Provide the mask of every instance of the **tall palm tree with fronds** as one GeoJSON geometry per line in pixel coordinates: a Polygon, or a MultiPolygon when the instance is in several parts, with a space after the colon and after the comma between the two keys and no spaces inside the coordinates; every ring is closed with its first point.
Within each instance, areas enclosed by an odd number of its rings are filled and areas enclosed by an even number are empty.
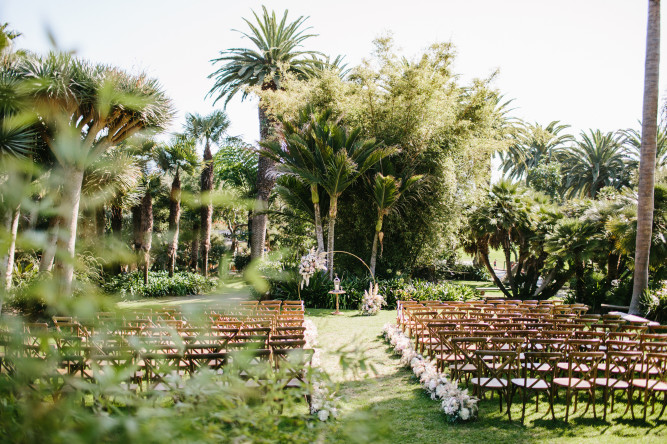
{"type": "Polygon", "coordinates": [[[573,140],[571,134],[564,133],[570,126],[562,124],[558,121],[553,121],[544,127],[538,123],[532,124],[524,123],[520,125],[515,138],[515,142],[505,151],[499,153],[503,172],[511,179],[523,179],[530,169],[537,167],[540,163],[549,162],[557,150],[573,140]]]}
{"type": "Polygon", "coordinates": [[[264,149],[261,154],[275,162],[274,168],[278,173],[296,177],[309,185],[311,198],[318,251],[325,251],[320,209],[320,197],[317,174],[322,165],[318,158],[317,144],[313,127],[319,125],[326,125],[332,118],[333,111],[329,109],[317,113],[312,107],[307,107],[299,111],[297,118],[293,120],[278,118],[282,139],[263,142],[261,144],[264,149]]]}
{"type": "Polygon", "coordinates": [[[208,268],[213,206],[211,200],[211,193],[213,189],[214,167],[211,143],[218,144],[223,140],[230,125],[230,121],[224,112],[218,110],[205,117],[198,114],[189,114],[186,118],[186,134],[204,144],[203,165],[200,184],[201,196],[201,224],[200,249],[202,253],[202,272],[205,277],[208,273],[208,268]]]}
{"type": "Polygon", "coordinates": [[[613,132],[603,133],[599,130],[591,130],[587,133],[582,131],[580,138],[573,147],[558,150],[558,158],[562,165],[566,192],[569,197],[580,196],[595,198],[599,190],[606,186],[611,186],[617,189],[629,185],[631,176],[628,166],[629,158],[627,151],[623,146],[621,135],[613,132]]]}
{"type": "MultiPolygon", "coordinates": [[[[264,90],[279,90],[284,73],[288,72],[304,78],[312,74],[313,56],[321,55],[317,51],[300,50],[302,42],[315,35],[307,33],[308,29],[303,27],[307,17],[301,16],[291,22],[287,22],[288,10],[284,12],[282,19],[278,20],[274,11],[269,13],[263,5],[261,17],[253,11],[255,22],[244,19],[251,31],[240,33],[252,42],[255,48],[232,48],[221,52],[221,56],[212,60],[214,65],[222,65],[208,77],[215,78],[215,84],[208,94],[217,100],[225,98],[225,106],[233,96],[240,92],[244,100],[248,94],[247,87],[260,87],[264,90]]],[[[270,172],[274,164],[270,158],[260,156],[258,165],[257,186],[257,207],[253,217],[252,225],[251,254],[254,259],[262,256],[266,233],[268,198],[275,181],[270,172]]],[[[260,140],[264,141],[268,139],[272,123],[267,116],[263,103],[259,102],[260,140]]]]}
{"type": "Polygon", "coordinates": [[[375,176],[373,184],[373,196],[374,202],[377,208],[377,221],[375,227],[374,237],[370,262],[370,267],[371,273],[374,277],[376,265],[378,242],[382,245],[383,237],[382,227],[384,218],[397,208],[400,198],[422,178],[422,175],[418,175],[410,176],[403,180],[390,175],[385,176],[378,172],[375,176]]]}
{"type": "Polygon", "coordinates": [[[640,155],[638,190],[637,229],[633,293],[629,310],[631,314],[638,314],[640,310],[640,300],[648,286],[648,277],[654,206],[654,191],[657,144],[657,123],[659,88],[660,38],[660,0],[648,0],[648,17],[646,46],[644,89],[642,121],[642,131],[640,155]]]}
{"type": "Polygon", "coordinates": [[[337,203],[341,194],[369,169],[383,159],[395,153],[396,148],[379,146],[374,139],[364,139],[360,136],[361,128],[356,128],[349,130],[343,126],[331,121],[317,122],[312,129],[315,145],[314,159],[317,166],[311,181],[322,187],[329,197],[328,232],[327,247],[328,257],[329,277],[333,280],[334,272],[334,233],[337,214],[337,203]]]}
{"type": "Polygon", "coordinates": [[[159,146],[156,155],[156,161],[161,170],[173,176],[170,194],[169,227],[169,241],[167,250],[168,264],[168,271],[170,278],[174,273],[177,256],[180,224],[181,182],[180,177],[181,171],[188,173],[192,173],[198,164],[198,159],[196,151],[196,144],[194,140],[183,135],[178,135],[173,138],[169,144],[159,146]]]}

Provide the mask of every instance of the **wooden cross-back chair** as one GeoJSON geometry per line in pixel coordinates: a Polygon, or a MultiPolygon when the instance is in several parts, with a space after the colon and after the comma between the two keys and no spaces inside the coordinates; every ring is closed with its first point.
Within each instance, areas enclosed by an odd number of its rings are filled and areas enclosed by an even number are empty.
{"type": "Polygon", "coordinates": [[[524,361],[522,364],[522,376],[511,380],[514,389],[521,389],[522,393],[522,414],[521,421],[523,425],[525,415],[526,399],[526,395],[528,391],[536,392],[536,412],[538,411],[539,399],[539,392],[547,392],[549,401],[549,410],[552,415],[552,419],[555,420],[555,415],[553,407],[553,393],[551,381],[555,378],[556,366],[563,357],[562,353],[558,352],[536,351],[528,351],[523,354],[524,361]]]}
{"type": "Polygon", "coordinates": [[[614,392],[619,390],[627,392],[627,407],[623,414],[624,416],[631,407],[631,397],[629,393],[636,367],[643,357],[642,353],[638,351],[613,351],[607,350],[605,361],[598,366],[598,370],[604,370],[603,377],[598,377],[593,381],[597,387],[603,388],[604,409],[603,418],[606,422],[607,403],[611,392],[611,410],[613,413],[614,405],[614,392]]]}
{"type": "Polygon", "coordinates": [[[477,376],[470,379],[470,382],[475,389],[475,393],[481,397],[485,391],[495,391],[499,393],[500,411],[504,410],[502,406],[503,397],[506,401],[508,418],[511,422],[511,380],[517,375],[518,351],[475,350],[474,353],[477,370],[477,376]]]}
{"type": "MultiPolygon", "coordinates": [[[[605,353],[596,351],[590,352],[569,351],[568,355],[567,366],[567,377],[557,377],[553,379],[554,391],[557,391],[558,387],[562,387],[566,389],[566,412],[565,421],[568,422],[572,394],[574,394],[575,400],[575,413],[577,408],[578,393],[581,391],[588,391],[589,397],[584,414],[588,411],[589,406],[592,404],[594,417],[596,417],[595,402],[595,393],[594,386],[599,364],[605,357],[605,353]]],[[[557,367],[561,368],[562,363],[558,363],[557,367]]]]}
{"type": "Polygon", "coordinates": [[[452,378],[458,381],[464,380],[467,383],[471,375],[477,372],[477,364],[474,352],[478,350],[486,350],[487,339],[483,337],[456,337],[451,339],[450,342],[454,351],[454,362],[450,367],[452,378]]]}
{"type": "MultiPolygon", "coordinates": [[[[659,393],[663,393],[663,406],[658,417],[662,417],[667,405],[667,353],[660,353],[648,352],[644,354],[643,368],[640,377],[632,380],[632,388],[640,390],[643,395],[643,418],[646,420],[648,402],[652,399],[652,413],[654,413],[655,405],[655,396],[659,393]]],[[[632,408],[632,416],[634,420],[634,405],[632,408]]]]}

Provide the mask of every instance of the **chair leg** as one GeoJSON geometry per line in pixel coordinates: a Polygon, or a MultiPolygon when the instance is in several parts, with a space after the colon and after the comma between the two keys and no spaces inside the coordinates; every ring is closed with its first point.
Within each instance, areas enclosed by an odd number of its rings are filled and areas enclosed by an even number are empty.
{"type": "MultiPolygon", "coordinates": [[[[596,414],[595,393],[595,387],[593,386],[590,391],[589,406],[592,401],[593,411],[593,415],[596,420],[597,418],[596,414]]],[[[586,409],[587,411],[588,409],[588,404],[586,409]]]]}
{"type": "Polygon", "coordinates": [[[647,412],[648,396],[648,389],[645,389],[644,394],[644,405],[643,416],[643,420],[646,421],[647,412]]]}
{"type": "Polygon", "coordinates": [[[568,422],[569,414],[570,403],[571,399],[570,394],[570,388],[568,385],[566,395],[566,415],[565,420],[566,424],[568,422]]]}
{"type": "MultiPolygon", "coordinates": [[[[603,398],[604,399],[603,406],[603,420],[606,421],[606,417],[608,398],[608,394],[609,390],[608,386],[604,385],[603,398]]],[[[613,390],[612,392],[612,404],[613,402],[613,397],[614,399],[613,390]]],[[[613,412],[613,407],[612,405],[611,411],[613,412]]]]}
{"type": "Polygon", "coordinates": [[[527,390],[525,386],[523,387],[522,388],[522,412],[521,423],[524,424],[525,413],[526,401],[526,392],[527,390]]]}
{"type": "Polygon", "coordinates": [[[667,406],[667,392],[665,392],[663,399],[663,406],[659,415],[659,417],[662,417],[663,413],[664,413],[665,409],[667,406]]]}
{"type": "Polygon", "coordinates": [[[554,399],[554,385],[552,385],[550,392],[549,390],[549,395],[550,409],[552,416],[552,420],[555,421],[555,413],[553,405],[554,399]]]}

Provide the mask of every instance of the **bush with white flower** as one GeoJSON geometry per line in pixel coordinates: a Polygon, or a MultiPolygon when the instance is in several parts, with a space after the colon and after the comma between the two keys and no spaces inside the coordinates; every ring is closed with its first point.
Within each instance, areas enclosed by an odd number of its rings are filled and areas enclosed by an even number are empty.
{"type": "Polygon", "coordinates": [[[301,285],[302,290],[304,286],[308,286],[310,278],[319,270],[325,271],[327,270],[326,263],[326,252],[318,252],[315,248],[311,248],[307,255],[302,256],[298,271],[302,278],[301,285]]]}
{"type": "Polygon", "coordinates": [[[467,390],[461,390],[458,385],[448,380],[446,376],[438,371],[435,363],[418,353],[413,347],[410,338],[403,333],[397,325],[386,324],[383,329],[383,334],[393,347],[396,354],[401,355],[400,365],[409,366],[424,388],[430,395],[433,400],[439,400],[443,411],[448,421],[453,423],[475,419],[478,413],[477,398],[470,396],[467,390]]]}
{"type": "Polygon", "coordinates": [[[365,291],[361,303],[361,315],[375,315],[381,310],[382,306],[386,305],[386,302],[383,296],[379,294],[379,288],[377,283],[370,283],[369,289],[365,291]]]}

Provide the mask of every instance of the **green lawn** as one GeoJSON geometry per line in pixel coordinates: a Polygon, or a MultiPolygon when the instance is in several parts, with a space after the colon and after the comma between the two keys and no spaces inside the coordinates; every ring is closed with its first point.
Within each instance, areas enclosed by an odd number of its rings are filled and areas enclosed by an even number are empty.
{"type": "MultiPolygon", "coordinates": [[[[352,442],[432,443],[445,442],[487,442],[491,443],[546,442],[575,442],[590,443],[603,441],[607,443],[624,442],[667,442],[667,418],[656,422],[657,411],[646,424],[641,419],[633,422],[629,416],[620,420],[622,402],[617,403],[615,415],[608,415],[608,422],[594,419],[591,412],[582,418],[583,407],[571,416],[569,425],[564,423],[564,405],[557,402],[555,423],[545,415],[548,407],[546,401],[540,402],[540,412],[535,414],[534,404],[528,409],[525,427],[519,423],[521,402],[513,404],[512,413],[515,420],[510,424],[505,414],[499,413],[497,399],[481,401],[479,420],[471,423],[451,425],[446,422],[437,402],[431,400],[413,377],[410,371],[399,366],[398,357],[391,354],[391,349],[379,336],[384,323],[395,321],[395,311],[384,311],[373,317],[363,317],[352,311],[345,312],[344,316],[331,316],[328,310],[307,310],[307,315],[318,327],[323,367],[332,373],[335,380],[340,382],[340,395],[342,399],[342,416],[333,426],[327,441],[339,443],[352,442]],[[338,364],[340,349],[349,351],[353,356],[361,354],[374,366],[376,374],[369,374],[365,377],[356,377],[350,373],[344,374],[338,364]]],[[[635,411],[641,416],[638,406],[635,411]]]]}
{"type": "MultiPolygon", "coordinates": [[[[513,423],[508,422],[506,415],[499,412],[497,398],[480,401],[479,419],[470,423],[453,425],[446,422],[438,402],[430,399],[409,370],[400,366],[390,347],[380,336],[383,325],[388,322],[395,322],[395,310],[384,310],[378,316],[362,317],[355,311],[346,311],[340,316],[331,315],[331,309],[308,309],[305,315],[317,325],[322,366],[339,385],[341,415],[338,420],[325,423],[319,423],[312,429],[314,441],[337,443],[420,443],[463,442],[514,443],[537,442],[574,443],[667,442],[667,417],[657,421],[656,414],[649,417],[649,422],[632,421],[629,414],[620,419],[622,402],[618,400],[615,413],[608,416],[608,422],[592,418],[592,413],[582,416],[583,408],[571,415],[569,425],[563,422],[565,405],[561,401],[556,403],[556,423],[546,416],[548,402],[541,400],[539,413],[534,412],[534,403],[527,408],[526,424],[522,426],[519,421],[521,406],[518,395],[512,409],[513,423]],[[369,368],[361,372],[343,371],[341,364],[341,355],[351,363],[363,361],[369,368]]],[[[237,287],[231,295],[215,295],[144,300],[120,304],[126,307],[161,305],[183,305],[184,309],[191,308],[200,309],[209,304],[232,298],[244,299],[250,295],[243,287],[237,287]]],[[[601,417],[601,400],[598,398],[598,408],[601,417]]],[[[639,405],[635,411],[641,417],[639,405]]]]}

